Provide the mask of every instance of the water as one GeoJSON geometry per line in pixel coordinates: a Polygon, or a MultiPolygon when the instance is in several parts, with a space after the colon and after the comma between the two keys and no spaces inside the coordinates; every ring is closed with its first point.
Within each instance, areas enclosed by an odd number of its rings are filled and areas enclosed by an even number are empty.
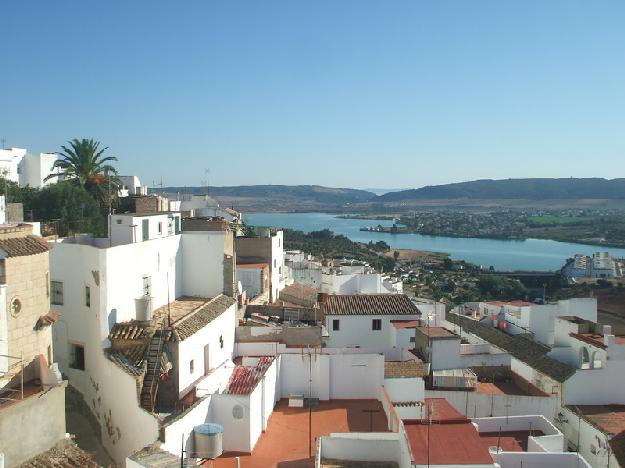
{"type": "Polygon", "coordinates": [[[609,251],[613,256],[625,257],[625,249],[611,248],[538,239],[516,240],[501,240],[431,236],[416,234],[398,234],[367,232],[359,231],[361,227],[374,225],[391,226],[393,221],[341,219],[332,214],[318,213],[251,213],[244,215],[245,221],[251,225],[297,229],[306,232],[328,228],[336,234],[342,234],[355,241],[364,242],[383,240],[392,247],[449,253],[452,259],[463,260],[486,267],[492,266],[501,271],[527,270],[554,271],[562,267],[566,259],[577,253],[589,255],[597,251],[609,251]]]}

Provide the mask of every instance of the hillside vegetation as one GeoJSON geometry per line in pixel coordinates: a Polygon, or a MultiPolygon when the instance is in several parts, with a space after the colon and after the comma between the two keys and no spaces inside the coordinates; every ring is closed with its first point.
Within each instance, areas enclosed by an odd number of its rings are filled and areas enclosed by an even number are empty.
{"type": "Polygon", "coordinates": [[[625,199],[625,178],[612,179],[594,178],[528,178],[526,179],[516,179],[494,180],[489,179],[425,187],[421,188],[388,193],[376,198],[376,202],[384,203],[414,200],[441,199],[532,199],[536,200],[553,199],[625,199]]]}

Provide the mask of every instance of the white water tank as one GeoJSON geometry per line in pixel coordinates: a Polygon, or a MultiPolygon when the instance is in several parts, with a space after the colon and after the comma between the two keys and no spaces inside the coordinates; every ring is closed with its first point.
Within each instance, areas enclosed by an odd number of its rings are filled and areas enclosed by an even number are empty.
{"type": "Polygon", "coordinates": [[[151,321],[153,316],[152,297],[146,295],[136,299],[135,301],[136,305],[136,316],[137,320],[142,321],[151,321]]]}
{"type": "Polygon", "coordinates": [[[223,451],[222,445],[223,441],[223,426],[215,423],[206,423],[194,427],[194,457],[199,458],[214,459],[220,456],[223,451]]]}

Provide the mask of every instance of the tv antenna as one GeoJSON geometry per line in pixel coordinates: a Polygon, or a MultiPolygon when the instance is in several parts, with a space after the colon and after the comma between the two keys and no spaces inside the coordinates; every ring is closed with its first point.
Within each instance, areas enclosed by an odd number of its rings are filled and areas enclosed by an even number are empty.
{"type": "Polygon", "coordinates": [[[160,189],[160,195],[164,194],[163,193],[163,185],[164,187],[162,176],[159,183],[153,181],[153,186],[161,188],[160,189]]]}

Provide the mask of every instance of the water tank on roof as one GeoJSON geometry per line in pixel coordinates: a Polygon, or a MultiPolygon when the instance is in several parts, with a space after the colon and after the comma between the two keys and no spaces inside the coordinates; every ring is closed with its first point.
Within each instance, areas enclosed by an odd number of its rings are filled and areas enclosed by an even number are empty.
{"type": "Polygon", "coordinates": [[[194,427],[194,456],[197,458],[215,459],[221,455],[223,451],[222,447],[223,437],[223,426],[215,423],[206,423],[194,427]]]}
{"type": "Polygon", "coordinates": [[[151,321],[153,316],[153,309],[152,296],[144,295],[139,298],[135,299],[136,307],[136,316],[137,320],[142,321],[151,321]]]}

